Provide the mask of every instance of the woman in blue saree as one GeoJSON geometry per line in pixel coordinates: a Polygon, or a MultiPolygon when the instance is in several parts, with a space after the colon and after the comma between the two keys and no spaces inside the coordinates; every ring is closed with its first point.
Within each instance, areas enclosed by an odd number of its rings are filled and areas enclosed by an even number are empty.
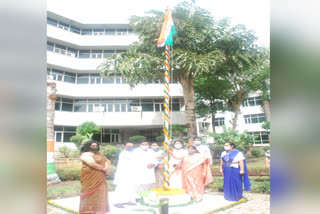
{"type": "Polygon", "coordinates": [[[237,146],[232,142],[226,142],[224,148],[226,151],[222,152],[221,156],[220,169],[220,173],[222,173],[224,177],[224,182],[223,186],[224,192],[224,198],[229,201],[239,201],[243,196],[243,184],[244,182],[245,191],[250,191],[250,187],[251,185],[249,180],[248,175],[245,158],[242,152],[234,148],[237,146]]]}

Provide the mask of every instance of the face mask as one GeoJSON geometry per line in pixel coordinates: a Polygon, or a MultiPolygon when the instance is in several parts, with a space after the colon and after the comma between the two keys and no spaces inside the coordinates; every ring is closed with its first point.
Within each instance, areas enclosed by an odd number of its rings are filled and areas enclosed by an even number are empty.
{"type": "Polygon", "coordinates": [[[231,148],[230,146],[224,146],[224,149],[228,151],[232,149],[231,148]]]}
{"type": "Polygon", "coordinates": [[[134,148],[132,147],[128,147],[124,149],[128,151],[133,151],[134,148]]]}
{"type": "Polygon", "coordinates": [[[154,150],[156,150],[160,147],[158,146],[153,146],[151,148],[154,150]]]}
{"type": "Polygon", "coordinates": [[[195,153],[195,151],[188,151],[188,154],[191,155],[195,153]]]}
{"type": "Polygon", "coordinates": [[[201,141],[194,141],[194,144],[198,146],[199,145],[201,144],[201,141]]]}
{"type": "Polygon", "coordinates": [[[98,151],[98,146],[93,146],[95,147],[90,147],[90,150],[94,151],[98,151]]]}
{"type": "Polygon", "coordinates": [[[182,147],[182,145],[181,144],[177,144],[173,146],[177,149],[183,148],[182,147]]]}
{"type": "Polygon", "coordinates": [[[150,147],[148,146],[141,146],[139,147],[145,150],[146,150],[150,147]]]}

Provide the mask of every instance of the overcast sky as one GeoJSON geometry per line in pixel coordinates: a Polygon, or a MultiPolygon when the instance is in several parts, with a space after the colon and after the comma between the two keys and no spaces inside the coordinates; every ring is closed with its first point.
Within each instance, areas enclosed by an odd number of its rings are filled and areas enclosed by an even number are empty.
{"type": "MultiPolygon", "coordinates": [[[[171,7],[184,0],[47,0],[47,6],[48,10],[83,23],[128,23],[128,17],[132,15],[143,15],[145,11],[151,9],[164,10],[167,5],[171,7]]],[[[201,7],[210,11],[215,18],[227,17],[231,18],[231,24],[244,24],[249,29],[255,31],[259,39],[258,43],[265,47],[270,47],[269,41],[270,39],[270,0],[197,0],[196,5],[201,7]]]]}

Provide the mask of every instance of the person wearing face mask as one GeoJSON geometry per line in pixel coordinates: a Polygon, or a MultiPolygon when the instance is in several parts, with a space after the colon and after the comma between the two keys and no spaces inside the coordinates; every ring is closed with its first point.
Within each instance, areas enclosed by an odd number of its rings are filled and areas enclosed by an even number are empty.
{"type": "Polygon", "coordinates": [[[182,164],[182,179],[183,189],[185,189],[187,194],[189,194],[197,203],[203,199],[205,186],[213,181],[211,170],[211,166],[209,158],[202,155],[197,151],[197,147],[193,146],[188,146],[188,155],[183,159],[182,164]]]}
{"type": "Polygon", "coordinates": [[[187,150],[183,148],[184,143],[180,140],[176,140],[173,145],[174,147],[174,149],[172,151],[173,157],[172,155],[169,161],[169,166],[170,164],[169,170],[170,174],[169,175],[169,179],[170,183],[169,187],[172,188],[177,188],[182,189],[182,170],[181,163],[183,158],[188,155],[188,154],[187,150]]]}
{"type": "Polygon", "coordinates": [[[243,196],[243,184],[244,182],[245,191],[250,191],[250,187],[251,185],[249,180],[248,175],[245,158],[242,152],[234,148],[237,146],[232,142],[227,142],[224,146],[225,151],[221,155],[220,169],[220,173],[222,173],[224,177],[223,190],[224,188],[224,199],[231,201],[239,201],[243,196]]]}
{"type": "Polygon", "coordinates": [[[117,168],[114,179],[114,183],[116,184],[116,190],[115,188],[113,203],[115,207],[120,208],[124,208],[124,205],[129,205],[133,206],[136,205],[136,188],[135,179],[134,181],[133,177],[135,174],[135,166],[134,162],[135,160],[133,151],[134,149],[134,144],[130,142],[128,142],[125,146],[123,151],[119,154],[119,158],[117,168]]]}
{"type": "Polygon", "coordinates": [[[87,213],[103,213],[110,212],[109,205],[108,189],[108,185],[105,177],[108,172],[108,169],[110,165],[110,161],[105,158],[99,151],[99,142],[92,140],[90,140],[81,147],[80,154],[80,159],[82,162],[82,167],[80,173],[80,181],[81,185],[80,196],[80,205],[79,212],[80,214],[87,213]]]}
{"type": "Polygon", "coordinates": [[[145,140],[141,141],[140,142],[140,146],[134,150],[135,166],[134,178],[136,182],[137,186],[137,190],[150,190],[153,186],[155,182],[155,176],[154,167],[158,166],[158,161],[155,157],[154,151],[150,149],[149,148],[149,142],[145,140]]]}
{"type": "Polygon", "coordinates": [[[155,155],[155,159],[159,160],[158,161],[158,165],[154,168],[155,173],[155,177],[156,181],[154,185],[154,188],[160,188],[162,187],[163,179],[163,169],[164,171],[163,165],[164,151],[159,149],[159,147],[158,143],[152,143],[151,145],[151,149],[154,151],[155,155]]]}
{"type": "Polygon", "coordinates": [[[209,147],[206,145],[201,145],[202,141],[201,138],[197,137],[195,137],[194,140],[194,146],[196,146],[196,147],[200,154],[201,154],[205,157],[209,158],[211,166],[212,164],[212,157],[209,147]]]}

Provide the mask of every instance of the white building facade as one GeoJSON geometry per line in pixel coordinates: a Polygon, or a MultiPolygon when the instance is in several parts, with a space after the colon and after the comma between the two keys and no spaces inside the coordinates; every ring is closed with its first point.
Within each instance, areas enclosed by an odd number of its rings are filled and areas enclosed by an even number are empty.
{"type": "MultiPolygon", "coordinates": [[[[255,141],[253,146],[269,146],[269,137],[270,133],[266,130],[262,128],[263,124],[265,120],[265,116],[263,108],[263,101],[261,96],[261,92],[257,92],[253,93],[249,93],[248,98],[246,98],[240,107],[240,111],[238,117],[236,129],[240,132],[248,131],[246,132],[255,136],[255,141]]],[[[227,112],[218,111],[215,115],[215,125],[214,123],[216,133],[223,133],[223,125],[227,128],[232,128],[232,120],[234,116],[234,112],[225,111],[227,112]]],[[[208,143],[213,143],[214,139],[206,133],[213,131],[212,121],[211,117],[204,119],[197,119],[197,127],[198,135],[206,138],[208,143]]]]}
{"type": "MultiPolygon", "coordinates": [[[[84,24],[49,11],[47,11],[47,75],[50,80],[56,82],[57,98],[55,105],[55,117],[54,121],[55,139],[56,144],[70,142],[70,137],[76,134],[76,127],[86,121],[92,121],[101,127],[101,133],[94,135],[92,138],[103,144],[118,144],[127,142],[131,136],[143,135],[150,141],[155,141],[156,136],[162,136],[163,117],[163,85],[161,81],[144,83],[131,88],[120,75],[114,75],[109,78],[101,77],[97,68],[109,54],[125,52],[129,45],[138,39],[127,24],[108,23],[104,24],[84,24]]],[[[264,115],[258,96],[254,95],[254,106],[250,97],[247,106],[241,107],[241,112],[239,116],[237,129],[240,131],[247,130],[255,135],[261,134],[261,146],[268,143],[265,136],[266,131],[261,126],[264,115]]],[[[170,92],[172,103],[172,124],[186,125],[182,86],[175,80],[170,86],[170,92]]],[[[232,117],[232,112],[219,112],[216,116],[216,132],[222,132],[221,125],[231,126],[230,121],[232,117]]],[[[198,136],[207,136],[206,131],[212,131],[211,119],[206,120],[197,120],[198,136]]]]}
{"type": "MultiPolygon", "coordinates": [[[[97,68],[108,55],[125,51],[129,45],[138,39],[127,24],[84,24],[48,11],[47,17],[47,77],[56,83],[57,97],[55,105],[55,144],[70,142],[70,137],[76,134],[76,127],[86,121],[92,121],[101,127],[101,133],[93,136],[93,138],[103,144],[117,144],[127,142],[131,136],[143,135],[150,141],[155,141],[155,137],[162,135],[163,115],[163,85],[160,81],[140,84],[131,89],[121,76],[101,77],[97,68]]],[[[182,125],[186,124],[184,111],[180,111],[184,107],[182,86],[175,82],[170,85],[172,100],[172,123],[182,125]]]]}

